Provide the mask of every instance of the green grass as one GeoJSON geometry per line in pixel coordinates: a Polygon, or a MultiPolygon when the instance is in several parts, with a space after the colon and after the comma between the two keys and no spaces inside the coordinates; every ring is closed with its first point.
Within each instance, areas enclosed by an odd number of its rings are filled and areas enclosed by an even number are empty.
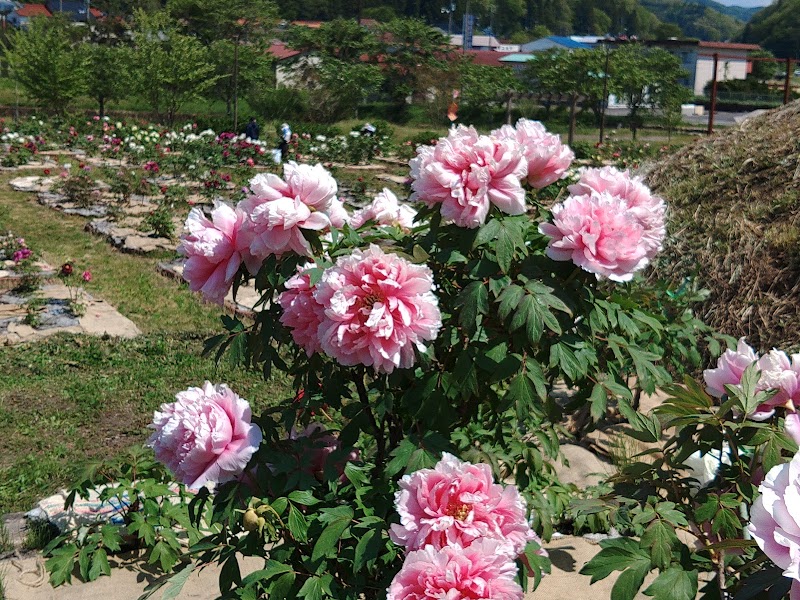
{"type": "Polygon", "coordinates": [[[156,259],[119,253],[106,242],[83,231],[84,219],[66,216],[36,204],[33,195],[7,191],[6,178],[0,179],[0,230],[9,229],[22,237],[54,267],[71,258],[82,268],[91,268],[94,277],[88,292],[113,304],[146,333],[134,340],[101,339],[82,336],[60,335],[36,344],[0,348],[0,513],[29,509],[36,500],[73,482],[88,460],[111,457],[146,440],[152,411],[164,402],[170,402],[176,392],[204,381],[225,382],[258,409],[292,394],[287,380],[262,381],[258,374],[225,365],[216,368],[212,360],[201,358],[202,340],[219,331],[219,308],[205,305],[183,285],[160,275],[155,271],[156,259]]]}

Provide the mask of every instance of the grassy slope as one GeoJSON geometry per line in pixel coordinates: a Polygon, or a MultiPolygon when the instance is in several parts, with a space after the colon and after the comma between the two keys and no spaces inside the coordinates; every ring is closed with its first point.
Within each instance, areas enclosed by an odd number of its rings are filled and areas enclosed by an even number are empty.
{"type": "Polygon", "coordinates": [[[146,333],[137,340],[107,340],[78,336],[61,336],[39,344],[0,348],[0,512],[29,509],[34,500],[72,482],[87,460],[111,456],[147,438],[146,426],[157,405],[170,400],[175,392],[208,379],[225,382],[255,405],[266,405],[291,393],[285,380],[262,382],[257,374],[222,366],[217,370],[212,361],[200,358],[203,339],[218,329],[219,308],[203,305],[185,286],[156,274],[155,259],[118,253],[105,242],[83,231],[84,219],[66,216],[37,205],[32,195],[10,192],[3,177],[0,181],[0,230],[7,229],[25,237],[31,247],[41,251],[48,262],[56,266],[69,257],[95,274],[89,292],[112,303],[146,333]]]}

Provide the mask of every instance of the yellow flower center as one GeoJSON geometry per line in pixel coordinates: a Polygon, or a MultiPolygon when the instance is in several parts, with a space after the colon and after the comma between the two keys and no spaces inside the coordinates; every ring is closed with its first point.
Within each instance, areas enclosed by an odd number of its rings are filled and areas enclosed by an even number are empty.
{"type": "Polygon", "coordinates": [[[468,516],[470,512],[470,506],[460,501],[454,500],[449,503],[446,511],[446,515],[454,517],[457,521],[464,521],[468,516]]]}

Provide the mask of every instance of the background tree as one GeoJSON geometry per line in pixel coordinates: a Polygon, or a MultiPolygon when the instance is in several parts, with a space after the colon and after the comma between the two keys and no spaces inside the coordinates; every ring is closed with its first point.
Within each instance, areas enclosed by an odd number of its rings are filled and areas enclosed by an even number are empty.
{"type": "Polygon", "coordinates": [[[528,82],[530,90],[544,92],[551,92],[568,96],[570,100],[570,122],[568,144],[573,142],[578,103],[581,102],[581,110],[588,106],[595,112],[595,117],[599,119],[603,98],[603,83],[605,63],[604,51],[580,49],[572,51],[559,50],[535,55],[535,59],[528,62],[523,72],[523,76],[528,82]]]}
{"type": "Polygon", "coordinates": [[[321,121],[334,121],[349,116],[358,117],[358,107],[371,95],[376,93],[381,87],[384,78],[379,66],[358,62],[348,62],[325,56],[311,71],[310,79],[313,83],[310,87],[309,106],[310,116],[321,121]]]}
{"type": "Polygon", "coordinates": [[[387,93],[399,104],[404,104],[406,97],[416,93],[424,95],[425,91],[418,84],[418,78],[428,70],[433,70],[442,73],[449,71],[451,67],[448,56],[452,49],[446,37],[438,30],[427,25],[423,21],[416,19],[398,19],[381,26],[380,32],[386,46],[381,59],[385,68],[387,93]]]}
{"type": "Polygon", "coordinates": [[[778,57],[785,58],[789,57],[800,58],[800,0],[777,0],[754,15],[744,28],[740,41],[758,44],[771,51],[778,57]]]}
{"type": "Polygon", "coordinates": [[[315,53],[342,61],[357,62],[364,56],[373,57],[381,50],[382,45],[374,32],[359,24],[355,20],[338,18],[330,22],[324,23],[317,29],[300,26],[290,28],[287,33],[287,44],[292,48],[303,51],[315,53]]]}
{"type": "Polygon", "coordinates": [[[514,96],[525,89],[524,84],[510,67],[500,68],[488,66],[476,65],[471,61],[465,61],[460,65],[461,85],[461,95],[462,101],[472,108],[480,108],[495,105],[504,107],[506,122],[510,123],[514,96]]]}
{"type": "Polygon", "coordinates": [[[628,106],[629,113],[628,117],[633,139],[636,139],[637,130],[642,125],[642,112],[649,108],[661,107],[665,102],[671,101],[678,80],[686,76],[686,72],[681,67],[679,59],[663,49],[645,47],[640,44],[633,43],[623,45],[613,52],[611,58],[609,89],[628,106]]]}
{"type": "Polygon", "coordinates": [[[242,84],[251,84],[264,74],[265,63],[258,60],[257,54],[267,39],[276,20],[276,5],[270,0],[170,0],[168,8],[173,17],[183,23],[187,34],[195,35],[209,47],[216,42],[216,52],[212,52],[211,56],[218,79],[228,79],[230,83],[225,83],[218,89],[222,91],[231,116],[234,131],[238,131],[239,111],[239,100],[242,84]],[[242,66],[255,68],[259,74],[242,73],[242,66]],[[250,50],[244,50],[244,46],[249,46],[250,50]],[[228,46],[220,45],[224,41],[228,46]]]}
{"type": "Polygon", "coordinates": [[[64,113],[75,99],[86,91],[87,81],[87,57],[73,38],[75,29],[62,17],[34,18],[27,29],[14,32],[4,50],[5,57],[10,67],[11,75],[31,98],[43,109],[57,113],[64,113]]]}
{"type": "Polygon", "coordinates": [[[168,125],[172,125],[179,109],[188,101],[202,97],[216,82],[218,78],[214,73],[214,66],[210,61],[207,47],[198,39],[181,33],[176,24],[165,11],[149,14],[139,11],[136,15],[132,74],[135,87],[159,118],[165,118],[168,125]]]}

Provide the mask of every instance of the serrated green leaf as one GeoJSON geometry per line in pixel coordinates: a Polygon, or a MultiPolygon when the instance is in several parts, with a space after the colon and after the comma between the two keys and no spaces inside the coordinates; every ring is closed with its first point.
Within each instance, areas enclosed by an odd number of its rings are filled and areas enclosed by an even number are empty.
{"type": "Polygon", "coordinates": [[[292,502],[306,506],[313,506],[320,501],[313,497],[313,493],[309,490],[295,490],[289,493],[288,498],[292,502]]]}
{"type": "Polygon", "coordinates": [[[77,547],[73,544],[69,544],[53,551],[51,557],[47,560],[45,564],[49,574],[49,579],[52,586],[57,587],[62,584],[71,582],[71,576],[75,563],[75,555],[77,552],[77,547]]]}
{"type": "Polygon", "coordinates": [[[637,542],[629,538],[619,538],[611,540],[604,540],[601,544],[601,551],[596,555],[581,569],[580,574],[591,576],[591,583],[601,580],[609,576],[613,571],[622,571],[628,568],[636,568],[644,564],[649,571],[651,562],[648,554],[640,548],[637,542]]]}
{"type": "Polygon", "coordinates": [[[498,219],[490,219],[487,223],[480,227],[475,237],[473,244],[473,248],[476,248],[496,238],[498,235],[502,226],[502,222],[498,219]]]}
{"type": "Polygon", "coordinates": [[[517,285],[509,285],[502,293],[499,298],[500,305],[498,309],[498,314],[502,319],[506,319],[517,307],[524,294],[524,289],[517,285]]]}
{"type": "Polygon", "coordinates": [[[102,575],[110,575],[111,573],[110,566],[108,561],[107,554],[101,547],[94,552],[92,557],[91,568],[89,571],[89,575],[88,580],[91,581],[95,580],[102,575]]]}
{"type": "Polygon", "coordinates": [[[641,538],[641,546],[645,548],[649,549],[652,565],[656,568],[663,570],[669,566],[672,560],[672,544],[677,541],[674,531],[669,525],[660,520],[654,520],[647,528],[641,538]]]}
{"type": "Polygon", "coordinates": [[[272,559],[267,559],[264,568],[253,572],[244,577],[242,581],[242,586],[248,586],[258,581],[267,581],[283,573],[293,572],[292,567],[272,559]]]}
{"type": "Polygon", "coordinates": [[[473,332],[476,330],[478,316],[486,314],[489,308],[488,297],[488,290],[482,281],[473,281],[459,294],[456,300],[456,305],[460,306],[459,323],[466,331],[473,332]]]}
{"type": "Polygon", "coordinates": [[[680,566],[675,565],[660,574],[644,592],[645,595],[652,596],[656,600],[694,600],[697,593],[698,579],[698,573],[696,570],[690,571],[684,571],[680,566]]]}
{"type": "Polygon", "coordinates": [[[594,385],[589,399],[591,403],[591,417],[597,422],[605,416],[607,408],[607,395],[604,387],[599,383],[595,383],[594,385]]]}
{"type": "Polygon", "coordinates": [[[332,580],[332,575],[317,576],[312,576],[307,579],[301,587],[297,594],[298,597],[304,597],[308,600],[321,600],[325,597],[330,595],[330,583],[332,580]]]}

